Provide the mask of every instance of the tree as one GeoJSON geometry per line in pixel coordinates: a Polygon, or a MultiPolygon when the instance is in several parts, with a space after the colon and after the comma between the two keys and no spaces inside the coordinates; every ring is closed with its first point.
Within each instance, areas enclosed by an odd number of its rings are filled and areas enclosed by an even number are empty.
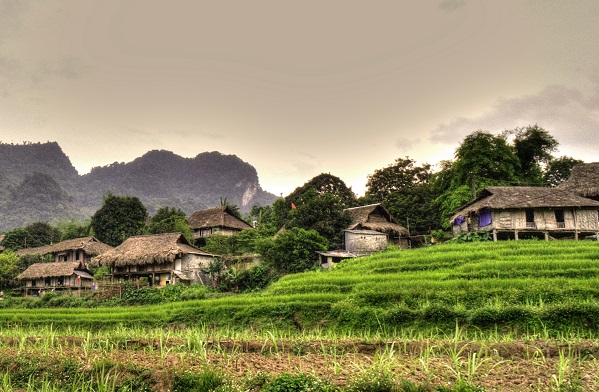
{"type": "Polygon", "coordinates": [[[151,234],[173,233],[177,232],[183,234],[190,243],[193,243],[193,232],[189,225],[186,215],[181,209],[177,208],[165,206],[160,208],[152,218],[146,228],[146,233],[151,234]]]}
{"type": "Polygon", "coordinates": [[[396,159],[394,163],[369,175],[366,186],[367,188],[364,199],[365,203],[382,203],[401,224],[410,226],[411,231],[418,233],[425,233],[439,226],[440,215],[434,204],[435,196],[432,191],[430,180],[432,174],[430,165],[426,163],[421,166],[415,166],[415,160],[405,157],[396,159]]]}
{"type": "Polygon", "coordinates": [[[229,203],[226,197],[222,198],[221,196],[220,201],[220,207],[223,208],[228,208],[231,214],[240,219],[242,219],[241,212],[240,214],[239,207],[235,204],[233,204],[229,203]]]}
{"type": "Polygon", "coordinates": [[[341,201],[345,208],[355,206],[356,204],[356,195],[340,178],[330,174],[331,173],[323,173],[313,178],[300,187],[298,187],[290,194],[285,198],[288,202],[297,204],[306,192],[311,189],[318,195],[331,194],[337,196],[341,201]]]}
{"type": "Polygon", "coordinates": [[[544,174],[544,179],[545,183],[549,186],[554,187],[558,185],[569,178],[571,171],[573,167],[584,162],[580,160],[565,156],[561,157],[550,161],[544,174]]]}
{"type": "Polygon", "coordinates": [[[452,169],[454,174],[452,187],[457,187],[465,185],[474,186],[477,190],[482,185],[502,185],[506,184],[513,185],[519,182],[518,173],[521,166],[513,148],[507,142],[504,136],[496,136],[486,132],[481,131],[477,131],[467,136],[455,152],[455,161],[452,169]]]}
{"type": "Polygon", "coordinates": [[[522,180],[526,182],[530,185],[544,185],[543,176],[543,167],[547,165],[553,158],[552,152],[556,151],[559,142],[543,129],[535,125],[522,128],[507,132],[515,135],[513,142],[515,153],[520,163],[521,173],[522,180]]]}
{"type": "Polygon", "coordinates": [[[329,193],[317,194],[316,190],[309,188],[296,200],[297,207],[289,212],[289,220],[285,227],[290,228],[296,227],[308,230],[313,229],[320,235],[326,238],[330,246],[335,249],[341,248],[343,241],[343,230],[349,226],[352,220],[351,216],[348,212],[344,210],[344,205],[342,201],[338,196],[329,193]]]}
{"type": "Polygon", "coordinates": [[[92,217],[91,225],[97,238],[101,241],[112,246],[117,246],[130,236],[136,235],[142,232],[147,216],[147,211],[145,207],[137,197],[129,196],[115,196],[110,193],[105,196],[103,205],[92,217]]]}
{"type": "Polygon", "coordinates": [[[74,218],[69,221],[61,222],[57,224],[57,228],[61,231],[61,241],[91,236],[92,234],[92,229],[89,221],[85,223],[78,222],[74,218]]]}
{"type": "Polygon", "coordinates": [[[14,251],[25,248],[29,248],[43,246],[61,242],[61,231],[46,222],[35,222],[23,228],[17,228],[7,232],[2,243],[6,248],[14,251]]]}
{"type": "Polygon", "coordinates": [[[0,254],[0,289],[10,288],[15,286],[15,279],[19,273],[18,262],[19,264],[19,258],[16,254],[11,251],[6,251],[0,254]]]}
{"type": "Polygon", "coordinates": [[[273,237],[261,240],[258,245],[258,249],[265,263],[276,270],[281,273],[295,273],[304,271],[314,267],[318,258],[317,251],[326,251],[328,246],[326,238],[322,237],[314,230],[306,230],[296,227],[279,233],[273,237]]]}

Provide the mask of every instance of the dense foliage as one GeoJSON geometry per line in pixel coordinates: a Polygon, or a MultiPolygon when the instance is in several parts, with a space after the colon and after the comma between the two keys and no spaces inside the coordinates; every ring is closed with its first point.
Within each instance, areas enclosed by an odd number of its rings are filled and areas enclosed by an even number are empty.
{"type": "Polygon", "coordinates": [[[399,158],[392,164],[382,169],[377,170],[372,174],[368,176],[367,187],[363,204],[382,203],[396,220],[405,227],[409,227],[412,234],[426,234],[439,227],[440,219],[439,211],[435,204],[436,195],[433,191],[430,181],[432,173],[430,164],[415,167],[415,160],[406,157],[405,159],[399,158]]]}
{"type": "Polygon", "coordinates": [[[59,229],[45,222],[35,222],[23,228],[17,228],[7,232],[2,243],[3,246],[14,251],[25,248],[30,248],[53,244],[54,243],[60,242],[62,234],[59,229]]]}
{"type": "Polygon", "coordinates": [[[110,193],[105,196],[103,206],[92,216],[91,225],[97,238],[101,241],[112,246],[117,246],[129,237],[142,233],[147,216],[147,212],[145,207],[138,198],[130,196],[116,196],[110,193]]]}

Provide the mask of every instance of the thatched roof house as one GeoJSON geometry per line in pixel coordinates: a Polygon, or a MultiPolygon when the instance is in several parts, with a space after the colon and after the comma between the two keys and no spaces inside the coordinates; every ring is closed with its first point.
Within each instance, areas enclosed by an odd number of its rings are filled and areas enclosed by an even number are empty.
{"type": "Polygon", "coordinates": [[[92,259],[92,265],[111,267],[115,278],[123,278],[128,279],[136,277],[150,277],[153,285],[155,280],[159,281],[161,286],[172,283],[177,279],[194,282],[203,278],[197,274],[201,269],[209,264],[215,256],[190,245],[184,236],[179,233],[165,233],[167,234],[143,235],[131,237],[120,245],[92,259]]]}
{"type": "Polygon", "coordinates": [[[204,210],[199,210],[192,213],[188,220],[191,229],[193,230],[195,239],[205,238],[215,234],[226,235],[232,235],[242,230],[254,228],[250,224],[237,217],[229,207],[220,207],[204,210]]]}
{"type": "Polygon", "coordinates": [[[16,252],[18,256],[33,255],[40,255],[53,254],[55,262],[78,261],[90,262],[92,257],[100,254],[113,248],[112,247],[98,240],[94,237],[83,237],[74,239],[66,240],[56,244],[32,248],[21,249],[16,252]]]}
{"type": "Polygon", "coordinates": [[[399,245],[402,247],[409,247],[408,230],[404,227],[398,224],[385,207],[381,203],[345,209],[352,216],[352,222],[349,227],[345,230],[345,249],[352,253],[361,255],[383,250],[388,242],[399,245]],[[387,237],[383,243],[379,234],[386,234],[387,237]],[[375,247],[369,250],[374,243],[378,244],[375,247]],[[355,249],[351,244],[356,245],[355,249]]]}
{"type": "Polygon", "coordinates": [[[593,163],[585,163],[574,166],[572,169],[569,179],[560,184],[557,188],[570,191],[580,196],[591,198],[595,200],[599,200],[599,162],[593,163]]]}
{"type": "Polygon", "coordinates": [[[387,209],[380,203],[346,209],[350,214],[352,218],[352,222],[348,229],[351,230],[359,230],[364,229],[404,235],[408,236],[408,230],[404,227],[396,223],[395,219],[391,215],[387,209]]]}
{"type": "Polygon", "coordinates": [[[93,281],[93,277],[83,261],[77,262],[60,262],[38,263],[31,265],[23,272],[17,276],[17,279],[25,282],[25,295],[32,294],[40,294],[45,290],[63,290],[67,289],[74,290],[87,289],[92,287],[93,281]]]}
{"type": "Polygon", "coordinates": [[[586,232],[593,233],[599,229],[599,202],[579,196],[568,190],[542,187],[495,186],[484,189],[475,200],[467,204],[454,214],[451,219],[454,235],[465,232],[483,230],[492,231],[495,239],[498,232],[505,232],[510,233],[510,238],[518,239],[518,233],[529,232],[536,234],[540,233],[548,239],[550,231],[553,234],[563,233],[576,235],[580,232],[586,232]]]}

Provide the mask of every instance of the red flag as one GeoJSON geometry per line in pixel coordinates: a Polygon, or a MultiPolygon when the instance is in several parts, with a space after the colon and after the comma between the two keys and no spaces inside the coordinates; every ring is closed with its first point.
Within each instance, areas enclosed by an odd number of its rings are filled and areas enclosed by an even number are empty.
{"type": "Polygon", "coordinates": [[[294,203],[291,203],[291,207],[292,209],[296,209],[296,207],[294,203]]]}

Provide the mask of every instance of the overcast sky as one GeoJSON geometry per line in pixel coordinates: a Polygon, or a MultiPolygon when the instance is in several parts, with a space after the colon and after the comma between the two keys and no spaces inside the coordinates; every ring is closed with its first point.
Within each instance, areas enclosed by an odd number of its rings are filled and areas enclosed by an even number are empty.
{"type": "Polygon", "coordinates": [[[284,196],[316,175],[327,172],[340,177],[359,194],[363,194],[367,175],[405,156],[433,164],[451,157],[465,136],[479,129],[495,133],[537,123],[560,141],[559,153],[590,162],[598,161],[599,101],[599,1],[449,0],[440,1],[266,0],[262,1],[192,0],[85,0],[0,0],[0,142],[57,141],[81,175],[96,166],[130,161],[153,149],[165,149],[189,158],[207,150],[236,155],[256,167],[263,189],[284,196]]]}

